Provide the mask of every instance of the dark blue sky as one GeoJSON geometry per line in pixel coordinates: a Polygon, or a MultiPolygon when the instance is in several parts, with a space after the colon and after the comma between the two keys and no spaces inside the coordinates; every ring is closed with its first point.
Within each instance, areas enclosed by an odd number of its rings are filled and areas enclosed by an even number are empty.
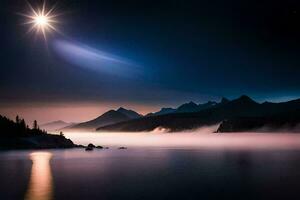
{"type": "MultiPolygon", "coordinates": [[[[251,0],[171,1],[97,1],[91,0],[77,1],[67,0],[59,1],[56,11],[64,13],[58,18],[61,22],[58,27],[64,35],[54,33],[48,36],[48,50],[40,36],[35,38],[34,34],[25,34],[28,27],[20,25],[24,19],[14,13],[28,10],[24,0],[3,0],[1,4],[1,31],[0,35],[1,45],[0,101],[5,103],[10,102],[38,102],[42,103],[53,102],[93,101],[95,102],[110,101],[119,103],[126,102],[142,104],[159,105],[174,104],[190,100],[200,102],[225,96],[231,98],[244,94],[248,94],[258,100],[281,100],[300,97],[300,61],[299,57],[300,43],[300,3],[296,0],[265,0],[255,1],[251,0]],[[77,66],[63,59],[52,45],[58,39],[85,46],[131,61],[138,69],[138,73],[134,73],[129,65],[122,70],[116,70],[112,73],[108,74],[77,66]]],[[[41,1],[30,1],[34,6],[41,1]]],[[[98,66],[104,68],[108,66],[98,66]]]]}

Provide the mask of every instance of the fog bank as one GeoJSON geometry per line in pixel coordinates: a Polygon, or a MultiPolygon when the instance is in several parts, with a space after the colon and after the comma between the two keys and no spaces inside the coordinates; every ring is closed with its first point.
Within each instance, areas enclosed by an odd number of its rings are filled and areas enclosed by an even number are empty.
{"type": "Polygon", "coordinates": [[[158,131],[138,133],[110,132],[82,132],[78,133],[74,132],[65,133],[66,137],[71,139],[74,143],[87,145],[88,143],[92,143],[98,145],[113,147],[117,146],[138,147],[149,147],[172,148],[190,148],[217,149],[221,148],[236,149],[294,149],[296,148],[300,150],[300,134],[276,133],[245,133],[247,132],[239,133],[214,133],[216,126],[206,127],[194,131],[175,133],[164,133],[160,130],[158,131]]]}

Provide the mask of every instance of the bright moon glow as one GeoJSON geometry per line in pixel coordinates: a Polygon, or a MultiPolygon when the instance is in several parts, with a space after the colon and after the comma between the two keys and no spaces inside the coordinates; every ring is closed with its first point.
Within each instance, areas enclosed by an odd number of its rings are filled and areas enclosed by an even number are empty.
{"type": "Polygon", "coordinates": [[[59,31],[55,28],[55,24],[59,22],[56,20],[57,14],[54,14],[54,8],[56,7],[53,7],[49,9],[46,8],[46,4],[45,1],[44,1],[42,6],[36,9],[34,9],[32,5],[28,3],[29,9],[30,7],[30,13],[26,14],[20,14],[28,19],[27,20],[24,24],[28,24],[31,26],[28,32],[36,31],[36,33],[42,33],[46,41],[46,32],[57,31],[55,32],[59,31]]]}
{"type": "Polygon", "coordinates": [[[39,16],[35,17],[35,24],[38,26],[47,26],[48,24],[48,18],[45,16],[39,16]]]}

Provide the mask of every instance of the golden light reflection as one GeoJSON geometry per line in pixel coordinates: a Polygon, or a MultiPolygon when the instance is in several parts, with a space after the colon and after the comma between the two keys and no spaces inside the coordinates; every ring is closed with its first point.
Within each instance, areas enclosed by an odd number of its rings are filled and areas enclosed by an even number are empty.
{"type": "Polygon", "coordinates": [[[52,200],[53,198],[53,184],[50,162],[52,155],[51,153],[47,152],[36,152],[30,154],[30,158],[32,161],[32,166],[30,179],[27,191],[25,196],[25,200],[52,200]]]}

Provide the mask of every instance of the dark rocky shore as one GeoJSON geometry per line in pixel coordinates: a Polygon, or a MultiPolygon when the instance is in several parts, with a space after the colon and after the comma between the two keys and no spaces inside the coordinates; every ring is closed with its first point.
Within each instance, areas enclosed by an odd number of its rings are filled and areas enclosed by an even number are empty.
{"type": "Polygon", "coordinates": [[[63,136],[46,134],[42,134],[44,135],[35,135],[23,137],[7,137],[1,138],[0,144],[0,148],[1,150],[12,149],[43,149],[64,148],[71,148],[75,147],[74,143],[69,139],[67,139],[63,136]]]}
{"type": "Polygon", "coordinates": [[[32,129],[27,126],[24,120],[17,117],[15,122],[7,118],[0,115],[0,133],[1,137],[0,142],[0,150],[19,149],[38,149],[61,148],[71,148],[76,147],[72,141],[66,138],[62,135],[51,135],[44,131],[39,129],[36,123],[32,129]]]}

